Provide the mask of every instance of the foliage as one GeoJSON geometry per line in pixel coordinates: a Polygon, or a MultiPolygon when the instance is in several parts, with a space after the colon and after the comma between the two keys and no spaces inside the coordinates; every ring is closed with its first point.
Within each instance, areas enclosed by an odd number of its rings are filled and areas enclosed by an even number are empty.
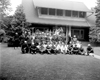
{"type": "Polygon", "coordinates": [[[8,0],[0,0],[0,12],[2,15],[3,16],[7,15],[7,11],[10,11],[11,10],[10,5],[10,1],[8,0]]]}
{"type": "Polygon", "coordinates": [[[100,0],[97,0],[97,5],[95,9],[96,9],[96,26],[99,27],[100,27],[100,0]]]}
{"type": "Polygon", "coordinates": [[[11,10],[10,5],[10,1],[8,0],[0,0],[0,29],[7,30],[9,28],[10,22],[12,17],[10,16],[6,16],[8,15],[7,12],[11,10]]]}
{"type": "Polygon", "coordinates": [[[13,19],[11,23],[13,25],[16,27],[19,26],[24,26],[25,22],[26,22],[25,15],[23,11],[23,6],[21,5],[20,4],[17,8],[13,17],[13,19]]]}
{"type": "Polygon", "coordinates": [[[16,10],[13,16],[13,18],[11,22],[12,28],[12,30],[17,32],[20,33],[21,33],[21,30],[22,32],[25,28],[29,28],[27,26],[31,25],[29,24],[31,23],[26,22],[25,13],[24,15],[23,6],[21,5],[19,5],[16,10]]]}
{"type": "Polygon", "coordinates": [[[8,16],[4,17],[0,23],[1,23],[1,29],[8,30],[10,28],[10,24],[13,18],[13,16],[8,16]]]}
{"type": "Polygon", "coordinates": [[[1,43],[5,35],[5,31],[2,29],[0,29],[0,41],[1,43]]]}
{"type": "Polygon", "coordinates": [[[91,42],[100,42],[100,33],[99,35],[100,31],[100,28],[98,27],[92,27],[91,26],[89,35],[90,41],[91,42]]]}
{"type": "Polygon", "coordinates": [[[90,36],[90,41],[93,42],[100,42],[100,0],[97,0],[97,6],[95,8],[95,12],[96,16],[95,14],[96,18],[96,27],[91,27],[90,29],[89,38],[90,36]]]}

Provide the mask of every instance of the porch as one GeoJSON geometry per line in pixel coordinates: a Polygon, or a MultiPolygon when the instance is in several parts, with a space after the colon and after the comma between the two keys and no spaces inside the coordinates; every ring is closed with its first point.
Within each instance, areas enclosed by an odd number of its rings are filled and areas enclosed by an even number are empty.
{"type": "Polygon", "coordinates": [[[67,37],[69,34],[72,38],[75,34],[76,36],[78,39],[78,40],[83,41],[89,41],[89,27],[80,26],[76,26],[62,25],[48,24],[42,24],[38,23],[40,24],[34,23],[33,22],[31,26],[28,27],[33,28],[34,26],[34,31],[33,29],[34,33],[36,30],[45,31],[47,30],[54,31],[59,28],[62,28],[64,33],[65,33],[66,37],[67,37]]]}

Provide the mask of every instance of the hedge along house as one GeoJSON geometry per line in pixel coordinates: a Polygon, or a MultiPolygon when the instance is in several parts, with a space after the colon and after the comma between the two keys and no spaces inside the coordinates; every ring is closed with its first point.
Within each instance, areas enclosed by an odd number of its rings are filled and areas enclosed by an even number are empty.
{"type": "Polygon", "coordinates": [[[80,2],[69,1],[65,0],[22,0],[23,8],[24,8],[24,12],[26,16],[27,22],[29,22],[33,24],[29,27],[35,27],[35,29],[44,30],[48,30],[46,29],[52,30],[62,27],[63,30],[67,37],[68,34],[72,36],[73,38],[73,35],[76,35],[79,40],[83,40],[88,41],[89,39],[89,27],[91,26],[95,26],[93,25],[89,22],[89,18],[87,21],[87,15],[88,17],[91,13],[91,11],[86,7],[84,3],[80,2]]]}

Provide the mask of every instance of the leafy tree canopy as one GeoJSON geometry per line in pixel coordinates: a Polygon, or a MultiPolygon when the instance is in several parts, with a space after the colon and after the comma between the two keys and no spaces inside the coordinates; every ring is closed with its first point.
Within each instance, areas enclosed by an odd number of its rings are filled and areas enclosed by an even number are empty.
{"type": "Polygon", "coordinates": [[[17,27],[17,26],[21,26],[26,22],[25,15],[23,11],[23,6],[21,5],[20,4],[17,8],[13,17],[13,19],[11,23],[13,25],[17,27]]]}
{"type": "Polygon", "coordinates": [[[96,9],[96,26],[99,27],[100,27],[100,0],[97,0],[97,5],[95,9],[96,9]]]}
{"type": "Polygon", "coordinates": [[[97,0],[97,6],[95,8],[95,12],[96,16],[95,14],[96,18],[96,26],[95,27],[91,27],[90,30],[90,32],[89,37],[92,39],[89,39],[93,42],[100,42],[100,0],[97,0]]]}
{"type": "Polygon", "coordinates": [[[11,9],[10,4],[11,6],[10,0],[0,0],[0,14],[2,14],[2,16],[3,16],[7,15],[7,11],[10,11],[11,9]]]}

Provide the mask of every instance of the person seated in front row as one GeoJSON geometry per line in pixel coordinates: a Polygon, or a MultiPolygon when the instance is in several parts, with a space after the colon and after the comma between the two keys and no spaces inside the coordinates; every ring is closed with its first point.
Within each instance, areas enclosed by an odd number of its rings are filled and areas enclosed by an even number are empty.
{"type": "Polygon", "coordinates": [[[68,48],[67,53],[69,54],[73,54],[73,45],[71,44],[67,46],[69,47],[68,48]]]}
{"type": "Polygon", "coordinates": [[[85,55],[85,52],[83,46],[81,44],[81,47],[79,49],[79,54],[81,55],[85,55]]]}
{"type": "Polygon", "coordinates": [[[61,52],[61,43],[59,41],[56,48],[56,52],[59,53],[61,52]]]}
{"type": "Polygon", "coordinates": [[[47,44],[46,51],[48,54],[51,54],[51,44],[48,42],[47,44]]]}
{"type": "Polygon", "coordinates": [[[67,54],[68,46],[67,44],[64,44],[64,54],[67,54]]]}
{"type": "Polygon", "coordinates": [[[55,43],[53,43],[51,49],[51,53],[56,54],[56,47],[55,43]]]}
{"type": "Polygon", "coordinates": [[[30,53],[35,54],[36,54],[37,50],[36,52],[37,48],[36,45],[37,47],[37,45],[33,43],[32,42],[30,49],[30,53]]]}
{"type": "Polygon", "coordinates": [[[73,47],[73,54],[79,54],[79,49],[75,43],[75,47],[73,47]]]}
{"type": "Polygon", "coordinates": [[[41,43],[39,42],[40,43],[36,46],[37,48],[37,53],[41,53],[41,43]]]}
{"type": "Polygon", "coordinates": [[[88,44],[87,49],[87,55],[91,54],[89,53],[94,53],[94,51],[91,45],[92,44],[88,44]]]}

